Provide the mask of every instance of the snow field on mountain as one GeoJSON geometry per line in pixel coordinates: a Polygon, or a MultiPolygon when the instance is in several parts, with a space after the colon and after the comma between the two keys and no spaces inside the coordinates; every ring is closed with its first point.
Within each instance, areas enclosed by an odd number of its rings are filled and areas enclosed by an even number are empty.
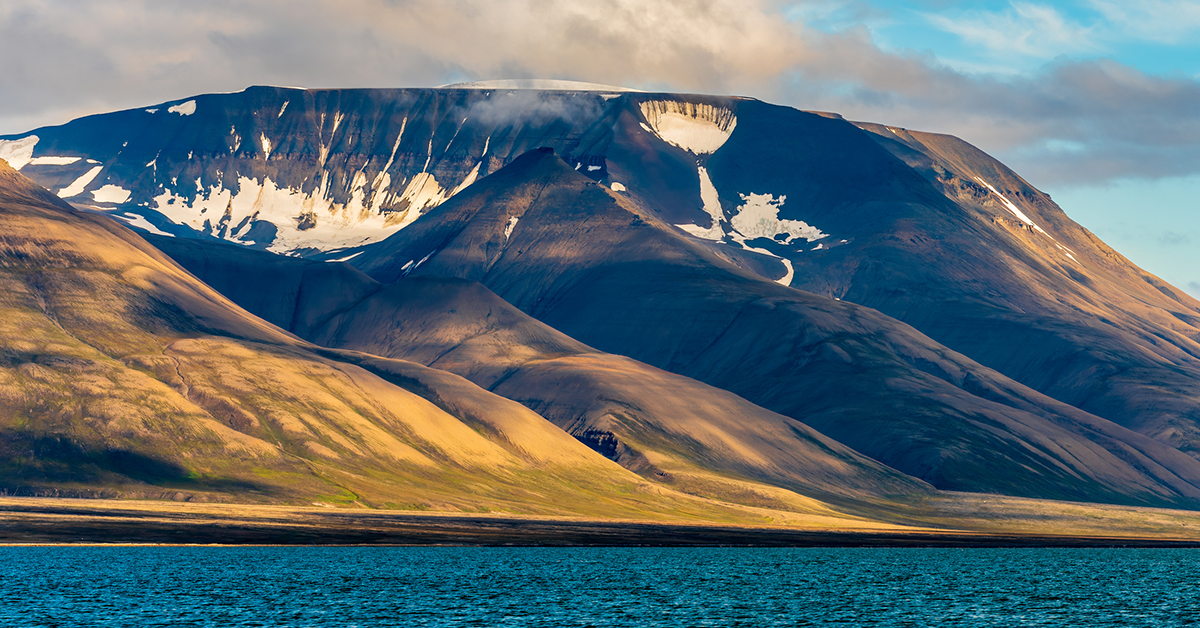
{"type": "Polygon", "coordinates": [[[713,225],[707,229],[691,224],[682,224],[677,226],[690,234],[700,238],[711,240],[721,240],[725,234],[720,222],[724,219],[724,215],[715,186],[713,185],[705,167],[698,166],[700,186],[700,193],[704,211],[710,215],[713,225]]]}
{"type": "Polygon", "coordinates": [[[76,163],[83,158],[78,157],[44,156],[33,158],[29,161],[29,165],[56,165],[60,166],[65,165],[70,165],[76,163]]]}
{"type": "Polygon", "coordinates": [[[4,159],[14,170],[19,170],[32,161],[32,153],[39,140],[39,136],[33,135],[27,137],[14,140],[0,140],[0,159],[4,159]]]}
{"type": "Polygon", "coordinates": [[[989,183],[978,177],[974,177],[976,181],[988,188],[991,192],[997,196],[1005,207],[1018,218],[1044,235],[1048,235],[1044,230],[1025,214],[1014,204],[989,183]]]}
{"type": "Polygon", "coordinates": [[[113,214],[114,217],[121,220],[129,225],[156,235],[171,237],[176,237],[172,234],[159,229],[142,216],[131,212],[125,212],[124,215],[113,214]]]}
{"type": "Polygon", "coordinates": [[[189,116],[195,113],[196,109],[196,103],[193,99],[174,106],[169,107],[167,111],[172,113],[176,113],[182,116],[189,116]]]}
{"type": "Polygon", "coordinates": [[[829,235],[802,221],[779,219],[778,214],[786,199],[786,196],[776,197],[770,194],[739,194],[744,203],[738,208],[738,212],[731,220],[732,228],[746,239],[761,237],[776,239],[776,235],[787,234],[782,243],[787,244],[799,237],[811,242],[829,235]]]}
{"type": "Polygon", "coordinates": [[[78,178],[71,184],[57,193],[60,198],[70,198],[81,194],[85,189],[99,174],[104,166],[95,166],[86,173],[78,178]]]}
{"type": "Polygon", "coordinates": [[[131,191],[125,189],[113,184],[108,184],[92,192],[92,196],[95,201],[102,203],[121,204],[127,202],[131,196],[131,191]]]}
{"type": "Polygon", "coordinates": [[[686,150],[698,156],[713,153],[727,141],[737,124],[736,117],[729,109],[705,104],[696,104],[673,101],[648,101],[640,103],[640,109],[652,132],[665,142],[686,150]]]}

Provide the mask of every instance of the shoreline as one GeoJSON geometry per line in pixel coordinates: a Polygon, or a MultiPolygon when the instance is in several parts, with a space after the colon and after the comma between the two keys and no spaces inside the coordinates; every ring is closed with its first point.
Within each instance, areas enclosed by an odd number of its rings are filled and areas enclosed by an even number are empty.
{"type": "Polygon", "coordinates": [[[174,503],[40,498],[9,498],[0,500],[0,547],[62,546],[123,547],[146,546],[183,547],[275,546],[471,546],[526,547],[1081,547],[1200,548],[1200,536],[1154,535],[1043,534],[1019,531],[915,528],[841,529],[613,520],[498,514],[433,513],[234,504],[183,505],[174,503]]]}

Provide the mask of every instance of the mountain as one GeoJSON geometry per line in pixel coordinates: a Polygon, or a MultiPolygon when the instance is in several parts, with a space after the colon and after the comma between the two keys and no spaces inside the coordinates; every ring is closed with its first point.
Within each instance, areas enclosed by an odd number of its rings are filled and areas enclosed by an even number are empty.
{"type": "MultiPolygon", "coordinates": [[[[206,500],[341,504],[409,509],[471,510],[685,520],[759,522],[768,517],[806,516],[853,526],[858,520],[795,493],[780,497],[788,512],[755,509],[694,497],[647,481],[599,455],[530,410],[449,373],[404,361],[317,348],[232,304],[131,232],[103,215],[78,212],[0,162],[0,280],[3,284],[0,353],[0,485],[7,494],[149,497],[206,500]]],[[[850,453],[859,466],[846,475],[860,495],[897,484],[897,474],[850,453]]],[[[824,480],[837,485],[836,471],[824,480]]],[[[921,487],[903,479],[904,489],[921,487]]]]}
{"type": "MultiPolygon", "coordinates": [[[[74,204],[106,211],[136,228],[190,238],[214,237],[289,255],[348,260],[382,283],[434,273],[478,281],[522,312],[589,347],[733,392],[763,409],[805,422],[830,437],[939,487],[1082,499],[1187,500],[1193,473],[1175,452],[1200,453],[1200,304],[1124,259],[1066,216],[1051,200],[1001,164],[961,140],[732,97],[639,93],[606,86],[481,84],[433,89],[321,90],[257,87],[236,94],[204,95],[137,110],[100,115],[0,139],[0,156],[74,204]],[[513,176],[509,196],[493,191],[504,211],[471,211],[451,220],[470,224],[448,249],[438,240],[459,227],[420,226],[452,204],[532,148],[551,147],[583,179],[599,183],[621,211],[578,205],[558,172],[549,188],[554,203],[513,176]],[[682,328],[651,338],[651,324],[682,328]],[[763,278],[806,291],[776,291],[763,278]],[[617,231],[617,219],[645,223],[617,231]],[[527,216],[521,204],[544,209],[527,216]]],[[[378,347],[378,340],[329,337],[324,342],[378,347]]]]}
{"type": "Polygon", "coordinates": [[[238,93],[202,95],[143,108],[89,117],[0,139],[0,158],[76,205],[102,209],[140,230],[186,237],[211,236],[281,253],[342,260],[400,230],[467,186],[533,148],[549,146],[580,172],[616,191],[744,269],[817,294],[870,306],[1037,391],[1185,451],[1200,456],[1200,303],[1132,264],[1068,218],[1050,199],[996,161],[959,139],[875,124],[847,122],[835,114],[805,112],[744,98],[645,93],[588,84],[491,82],[432,89],[330,90],[254,87],[238,93]]]}
{"type": "Polygon", "coordinates": [[[1197,462],[1177,451],[1033,392],[940,346],[905,325],[867,309],[794,290],[745,271],[573,169],[547,149],[526,154],[351,261],[383,283],[356,276],[346,265],[291,259],[200,242],[158,238],[154,242],[222,292],[316,343],[413,360],[455,372],[496,393],[526,404],[633,470],[662,470],[683,476],[677,463],[691,458],[693,479],[697,467],[722,470],[788,487],[797,483],[770,466],[813,478],[815,469],[796,461],[797,439],[787,437],[787,417],[901,471],[948,489],[1137,503],[1191,503],[1197,462]],[[703,434],[741,435],[738,447],[713,447],[703,434]],[[736,393],[744,399],[723,395],[691,379],[736,393]],[[647,363],[600,354],[591,346],[647,363]]]}

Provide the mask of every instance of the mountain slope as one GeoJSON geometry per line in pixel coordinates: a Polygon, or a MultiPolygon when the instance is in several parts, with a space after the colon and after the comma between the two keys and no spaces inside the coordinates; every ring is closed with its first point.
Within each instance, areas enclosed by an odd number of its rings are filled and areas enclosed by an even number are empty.
{"type": "Polygon", "coordinates": [[[619,354],[729,390],[757,404],[803,422],[862,453],[942,488],[1100,500],[1191,500],[1195,494],[1196,463],[1179,452],[1031,391],[934,343],[916,331],[871,310],[789,289],[740,269],[609,190],[580,175],[546,149],[527,154],[350,262],[382,282],[406,276],[443,275],[481,281],[499,296],[543,322],[597,348],[619,354]]]}
{"type": "Polygon", "coordinates": [[[928,486],[869,460],[816,433],[803,424],[758,407],[727,392],[622,357],[600,353],[527,316],[475,282],[423,276],[383,286],[348,266],[275,256],[216,243],[158,237],[151,241],[209,284],[255,312],[319,344],[414,362],[461,375],[493,392],[530,407],[600,453],[654,481],[693,493],[741,503],[785,506],[788,498],[779,488],[821,498],[870,502],[886,495],[918,495],[928,493],[928,486]]]}
{"type": "MultiPolygon", "coordinates": [[[[761,520],[761,513],[694,498],[652,485],[598,455],[529,410],[446,373],[399,361],[325,354],[239,308],[199,282],[132,233],[107,218],[68,210],[5,165],[0,163],[0,282],[4,283],[0,377],[0,447],[4,452],[0,478],[7,492],[70,495],[176,496],[182,499],[347,503],[408,508],[495,509],[519,512],[698,519],[761,520]]],[[[794,496],[789,510],[851,521],[815,501],[794,496]]]]}

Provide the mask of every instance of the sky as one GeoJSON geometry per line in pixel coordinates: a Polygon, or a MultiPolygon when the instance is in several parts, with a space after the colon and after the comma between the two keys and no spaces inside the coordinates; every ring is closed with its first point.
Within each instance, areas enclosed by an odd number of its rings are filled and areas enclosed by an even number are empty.
{"type": "Polygon", "coordinates": [[[805,109],[835,111],[853,119],[957,135],[1004,161],[1033,185],[1050,194],[1068,214],[1133,261],[1200,297],[1200,0],[919,1],[859,0],[113,0],[4,0],[0,14],[0,134],[19,133],[93,113],[145,106],[201,93],[234,91],[260,84],[312,87],[415,87],[494,78],[560,78],[657,90],[745,95],[805,109]]]}

